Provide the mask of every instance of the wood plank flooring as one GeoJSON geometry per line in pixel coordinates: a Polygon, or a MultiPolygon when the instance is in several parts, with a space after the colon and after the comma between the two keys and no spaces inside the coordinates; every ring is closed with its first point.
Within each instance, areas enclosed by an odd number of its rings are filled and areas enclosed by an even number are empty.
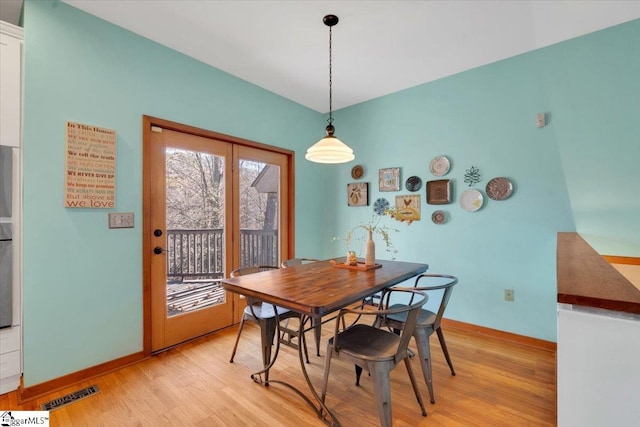
{"type": "MultiPolygon", "coordinates": [[[[52,426],[109,426],[120,425],[155,426],[323,426],[312,409],[290,389],[277,384],[265,387],[251,381],[250,374],[260,368],[259,331],[254,324],[246,324],[234,363],[228,362],[237,329],[233,327],[179,346],[137,364],[20,405],[15,392],[0,396],[0,409],[39,410],[40,404],[93,384],[99,385],[100,393],[50,412],[52,426]]],[[[555,352],[453,329],[444,331],[457,376],[451,376],[436,336],[431,336],[436,403],[431,405],[418,361],[411,360],[429,416],[422,417],[404,367],[401,363],[392,373],[392,402],[394,426],[556,426],[556,371],[555,352]]],[[[356,387],[353,366],[333,360],[327,402],[344,426],[379,426],[370,380],[364,373],[360,387],[356,387]]],[[[285,380],[306,392],[307,388],[302,377],[296,350],[283,346],[271,374],[271,379],[285,380]]],[[[307,366],[313,383],[320,390],[324,357],[315,357],[315,347],[310,333],[308,337],[311,363],[307,366]]],[[[333,326],[329,324],[324,327],[321,354],[325,353],[324,345],[333,326]]]]}

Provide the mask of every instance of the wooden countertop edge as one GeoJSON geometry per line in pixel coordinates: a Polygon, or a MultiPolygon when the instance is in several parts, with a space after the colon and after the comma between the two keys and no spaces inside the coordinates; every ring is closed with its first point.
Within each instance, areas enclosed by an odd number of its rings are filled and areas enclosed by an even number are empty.
{"type": "Polygon", "coordinates": [[[559,232],[557,239],[557,302],[638,314],[640,314],[640,291],[589,245],[577,232],[559,232]]]}
{"type": "Polygon", "coordinates": [[[623,312],[636,314],[640,314],[640,304],[629,302],[613,300],[609,300],[584,296],[558,293],[558,302],[568,304],[590,307],[609,310],[623,312]]]}
{"type": "Polygon", "coordinates": [[[602,255],[602,256],[608,263],[613,264],[639,265],[640,265],[640,258],[638,257],[615,256],[609,255],[602,255]]]}

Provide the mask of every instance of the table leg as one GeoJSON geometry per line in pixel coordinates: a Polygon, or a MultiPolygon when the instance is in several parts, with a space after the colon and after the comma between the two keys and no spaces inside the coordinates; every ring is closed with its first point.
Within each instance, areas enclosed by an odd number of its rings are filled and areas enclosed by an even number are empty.
{"type": "MultiPolygon", "coordinates": [[[[318,416],[326,424],[332,427],[340,427],[341,425],[335,416],[326,406],[316,391],[310,379],[306,370],[306,365],[304,357],[305,340],[305,336],[304,332],[306,323],[310,318],[309,316],[301,315],[299,326],[299,339],[298,352],[299,360],[303,375],[315,402],[294,386],[283,381],[269,379],[269,370],[273,365],[277,357],[280,346],[280,341],[276,339],[276,346],[275,351],[268,364],[266,358],[267,349],[265,347],[265,365],[264,369],[251,375],[252,380],[263,385],[268,386],[271,384],[281,384],[291,389],[303,399],[308,405],[312,407],[318,416]],[[265,374],[263,381],[262,374],[265,374]]],[[[280,325],[279,318],[276,313],[275,324],[275,332],[273,336],[280,336],[280,325]]],[[[314,321],[320,323],[321,319],[312,318],[311,317],[312,325],[314,321]]]]}
{"type": "MultiPolygon", "coordinates": [[[[315,399],[316,403],[311,402],[308,398],[296,390],[314,409],[321,419],[327,424],[333,427],[339,427],[340,423],[335,416],[326,406],[316,391],[307,373],[303,357],[302,344],[298,349],[300,365],[306,382],[312,394],[315,399]]],[[[304,338],[304,325],[308,316],[302,315],[300,323],[300,337],[304,338]]],[[[314,326],[321,325],[321,319],[311,317],[311,323],[314,327],[314,333],[320,330],[314,326]]],[[[316,343],[319,343],[319,338],[318,336],[316,343]]]]}

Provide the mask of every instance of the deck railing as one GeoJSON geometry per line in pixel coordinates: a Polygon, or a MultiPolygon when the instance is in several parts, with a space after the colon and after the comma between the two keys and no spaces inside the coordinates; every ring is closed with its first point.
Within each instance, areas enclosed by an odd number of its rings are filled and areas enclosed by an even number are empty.
{"type": "MultiPolygon", "coordinates": [[[[167,275],[168,281],[182,281],[186,279],[215,279],[222,278],[224,274],[224,234],[223,229],[201,229],[197,230],[179,229],[167,230],[167,275]]],[[[258,230],[240,229],[241,247],[241,266],[258,265],[277,265],[278,259],[278,246],[277,231],[271,230],[258,230]]]]}

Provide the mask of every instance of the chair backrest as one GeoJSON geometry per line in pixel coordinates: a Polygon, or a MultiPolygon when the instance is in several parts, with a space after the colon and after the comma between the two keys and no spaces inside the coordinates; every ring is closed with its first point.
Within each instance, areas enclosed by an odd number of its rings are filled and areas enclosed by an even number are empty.
{"type": "Polygon", "coordinates": [[[268,266],[257,265],[253,266],[241,267],[234,270],[230,273],[230,277],[236,277],[244,275],[251,274],[263,271],[278,269],[278,266],[268,266]]]}
{"type": "Polygon", "coordinates": [[[418,276],[415,282],[414,289],[425,292],[435,291],[440,289],[444,290],[443,294],[436,316],[434,323],[434,330],[440,327],[441,320],[452,293],[454,284],[455,286],[458,282],[458,278],[454,276],[441,274],[429,274],[425,273],[418,276]],[[432,280],[437,281],[437,284],[430,286],[425,286],[424,283],[432,280]]]}
{"type": "Polygon", "coordinates": [[[282,260],[281,267],[283,268],[310,263],[316,262],[320,260],[316,259],[308,258],[292,258],[294,259],[290,259],[283,261],[282,260]]]}
{"type": "Polygon", "coordinates": [[[400,341],[394,357],[396,364],[405,357],[409,342],[413,334],[420,315],[420,311],[422,307],[429,298],[424,292],[414,288],[398,287],[385,289],[382,293],[380,308],[376,313],[383,318],[390,314],[403,313],[407,313],[403,328],[400,334],[400,341]],[[408,292],[412,294],[410,303],[406,305],[402,305],[396,308],[389,309],[389,305],[392,295],[401,292],[408,292]]]}

